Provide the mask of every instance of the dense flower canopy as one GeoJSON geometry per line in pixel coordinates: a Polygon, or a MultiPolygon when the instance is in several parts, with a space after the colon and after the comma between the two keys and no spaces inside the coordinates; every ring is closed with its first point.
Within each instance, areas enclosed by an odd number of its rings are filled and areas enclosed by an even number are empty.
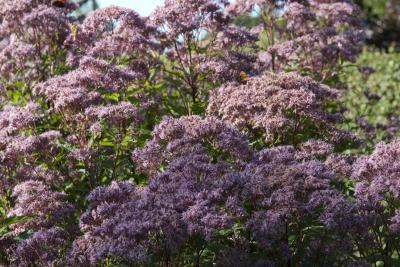
{"type": "MultiPolygon", "coordinates": [[[[0,265],[9,266],[346,266],[395,266],[399,265],[400,197],[399,169],[400,143],[387,125],[385,129],[393,140],[390,144],[380,143],[371,152],[370,140],[356,135],[346,116],[346,108],[341,101],[347,86],[340,81],[343,70],[352,66],[361,50],[364,35],[361,11],[351,0],[323,0],[285,1],[263,0],[167,0],[148,17],[141,17],[135,10],[113,6],[85,13],[73,0],[4,0],[0,7],[0,265]]],[[[378,139],[378,130],[359,113],[354,125],[378,139]]],[[[365,80],[374,72],[370,67],[358,68],[365,80]]],[[[380,101],[380,96],[366,92],[367,101],[380,101]]],[[[399,128],[395,115],[391,114],[393,126],[399,128]]]]}

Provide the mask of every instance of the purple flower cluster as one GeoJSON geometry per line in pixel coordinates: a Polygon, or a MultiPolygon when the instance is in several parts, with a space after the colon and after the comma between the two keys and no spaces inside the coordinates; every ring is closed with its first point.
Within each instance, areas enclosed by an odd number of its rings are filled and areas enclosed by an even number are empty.
{"type": "Polygon", "coordinates": [[[158,247],[160,241],[164,246],[163,257],[179,252],[188,241],[195,237],[210,241],[219,230],[230,227],[233,222],[233,214],[236,210],[228,211],[234,207],[231,197],[232,193],[238,190],[242,180],[239,171],[254,155],[248,145],[245,136],[230,126],[214,118],[202,118],[198,116],[191,116],[178,119],[166,118],[157,126],[153,133],[153,139],[142,149],[137,149],[133,154],[133,159],[138,165],[138,169],[150,176],[149,184],[144,188],[135,188],[130,182],[114,183],[108,187],[95,189],[89,196],[90,208],[81,218],[81,228],[85,236],[75,241],[72,252],[72,256],[76,264],[94,264],[108,257],[123,258],[129,262],[136,263],[147,261],[150,255],[159,255],[158,247]],[[98,239],[100,232],[103,238],[98,239]]]}
{"type": "Polygon", "coordinates": [[[129,67],[136,72],[145,71],[149,61],[144,58],[150,47],[157,49],[157,45],[152,39],[153,28],[148,25],[145,20],[134,11],[129,9],[118,7],[109,7],[91,12],[81,24],[76,23],[72,27],[71,33],[64,42],[74,50],[69,54],[69,61],[77,64],[81,56],[87,56],[105,60],[117,61],[119,57],[123,55],[130,58],[129,63],[129,67]]]}
{"type": "MultiPolygon", "coordinates": [[[[233,236],[233,249],[240,251],[248,264],[251,264],[250,242],[255,239],[258,253],[280,255],[277,264],[287,263],[296,257],[298,247],[302,246],[307,252],[300,261],[318,262],[318,257],[330,257],[336,253],[353,253],[352,240],[348,239],[348,234],[361,234],[366,231],[357,212],[357,206],[348,200],[337,190],[330,185],[336,178],[324,163],[314,159],[302,161],[296,159],[305,157],[306,151],[295,152],[292,146],[275,147],[256,152],[249,148],[246,139],[236,130],[212,117],[203,119],[194,116],[177,119],[166,118],[155,130],[153,138],[145,147],[134,152],[133,158],[141,170],[150,176],[147,187],[139,188],[128,182],[114,182],[110,186],[95,189],[88,197],[89,209],[81,218],[80,227],[85,235],[75,241],[71,254],[72,262],[80,266],[97,264],[108,257],[122,259],[131,264],[145,263],[152,257],[160,257],[162,261],[168,262],[169,258],[178,253],[193,239],[201,240],[202,244],[215,242],[220,232],[233,226],[235,222],[242,222],[244,229],[249,232],[251,240],[233,236]],[[316,227],[322,227],[322,232],[307,232],[308,220],[312,220],[316,227]],[[289,237],[295,235],[298,239],[295,245],[289,241],[289,237]],[[318,255],[313,254],[315,250],[321,251],[318,255]]],[[[311,158],[316,152],[308,152],[307,158],[311,158]]],[[[317,142],[316,146],[322,147],[329,146],[317,142]]],[[[331,148],[327,148],[324,154],[331,153],[331,148]]],[[[312,144],[306,144],[304,150],[312,144]]]]}
{"type": "Polygon", "coordinates": [[[237,0],[226,11],[237,16],[257,11],[262,23],[254,28],[254,31],[265,33],[268,37],[267,51],[272,56],[272,69],[285,69],[297,66],[304,71],[311,73],[320,80],[324,80],[335,74],[337,64],[341,60],[355,61],[357,55],[361,52],[364,36],[359,8],[350,1],[342,1],[338,0],[328,1],[309,0],[305,1],[273,1],[267,0],[245,1],[237,0]],[[285,21],[284,25],[280,22],[283,18],[285,21]]]}
{"type": "Polygon", "coordinates": [[[69,47],[69,63],[74,69],[62,75],[57,76],[35,86],[33,91],[36,96],[44,96],[51,103],[49,111],[62,114],[65,124],[69,132],[68,141],[77,146],[79,151],[90,151],[87,131],[91,130],[92,134],[98,135],[102,132],[103,126],[118,127],[125,132],[128,128],[132,129],[142,122],[143,117],[142,108],[147,108],[153,100],[148,100],[146,94],[130,94],[130,88],[136,88],[138,82],[149,76],[149,69],[153,63],[149,58],[150,49],[157,49],[157,45],[151,40],[151,33],[153,29],[147,25],[145,20],[134,11],[128,9],[116,7],[100,9],[90,13],[81,24],[74,24],[70,33],[64,44],[69,47]],[[141,108],[127,102],[128,98],[135,98],[142,104],[141,108]]]}
{"type": "Polygon", "coordinates": [[[400,208],[397,203],[400,195],[400,190],[398,178],[399,166],[398,168],[400,153],[400,144],[398,139],[388,144],[379,143],[371,155],[360,157],[355,163],[353,167],[353,176],[356,181],[355,195],[360,206],[361,212],[365,212],[372,224],[376,227],[383,225],[388,225],[395,232],[399,230],[398,219],[400,208]]]}
{"type": "Polygon", "coordinates": [[[51,266],[57,264],[62,264],[61,252],[68,244],[67,239],[67,235],[61,228],[56,227],[46,230],[41,230],[36,232],[29,238],[21,242],[18,246],[13,253],[13,256],[11,266],[32,266],[32,264],[39,266],[51,266]]]}
{"type": "Polygon", "coordinates": [[[159,7],[150,17],[150,22],[158,31],[159,38],[168,58],[173,64],[167,64],[163,66],[168,79],[175,79],[177,71],[182,79],[183,83],[173,83],[171,87],[190,97],[193,102],[205,99],[206,92],[209,88],[204,80],[216,84],[228,81],[241,81],[240,73],[258,73],[257,64],[253,64],[256,60],[256,56],[248,51],[248,48],[254,47],[257,36],[244,29],[232,24],[232,18],[224,12],[224,6],[228,5],[228,1],[224,0],[167,0],[163,7],[159,7]]]}
{"type": "Polygon", "coordinates": [[[119,92],[125,89],[134,81],[142,76],[138,73],[110,64],[106,61],[89,57],[83,57],[80,62],[79,68],[64,75],[54,77],[38,85],[34,89],[34,93],[44,95],[48,100],[52,102],[55,110],[63,112],[70,119],[75,113],[97,104],[101,104],[104,101],[99,91],[102,89],[111,92],[119,92]]]}
{"type": "Polygon", "coordinates": [[[338,97],[338,92],[334,89],[314,81],[308,77],[304,77],[296,73],[281,73],[279,74],[268,74],[250,79],[246,84],[240,84],[234,83],[224,85],[220,88],[211,92],[208,108],[209,113],[220,117],[240,129],[249,130],[255,134],[260,131],[265,137],[268,142],[275,142],[279,139],[285,143],[286,138],[291,138],[289,142],[296,140],[297,135],[305,131],[311,132],[311,127],[315,127],[315,135],[325,131],[332,135],[332,141],[339,142],[342,136],[347,137],[343,131],[335,128],[335,123],[341,120],[340,114],[330,114],[325,112],[322,108],[323,104],[338,97]]]}
{"type": "Polygon", "coordinates": [[[306,7],[296,2],[288,4],[284,16],[289,21],[296,17],[295,21],[288,23],[287,35],[294,37],[287,41],[290,42],[290,48],[281,50],[281,47],[285,42],[276,44],[269,52],[276,53],[277,57],[284,62],[295,62],[304,61],[303,65],[307,68],[310,68],[312,72],[320,73],[322,80],[333,74],[331,70],[339,60],[347,60],[355,63],[356,56],[360,53],[364,37],[362,29],[361,21],[358,17],[360,9],[349,1],[309,1],[310,6],[306,7]],[[297,29],[305,29],[300,31],[297,29]]]}
{"type": "Polygon", "coordinates": [[[11,198],[12,204],[3,215],[9,218],[26,218],[11,225],[9,235],[3,240],[8,240],[4,245],[0,244],[1,250],[9,254],[10,264],[14,266],[28,266],[32,264],[45,265],[61,260],[61,250],[55,247],[47,251],[47,246],[61,246],[65,249],[68,244],[65,238],[68,234],[60,234],[66,230],[56,228],[73,221],[74,207],[68,203],[66,194],[51,189],[60,187],[63,179],[60,173],[51,169],[49,165],[43,164],[57,154],[56,141],[61,138],[60,132],[52,130],[38,132],[35,127],[45,114],[38,103],[28,102],[25,106],[5,105],[0,112],[0,134],[1,138],[0,149],[0,195],[4,198],[11,198]],[[20,242],[16,237],[31,232],[35,233],[27,239],[20,242]]]}
{"type": "Polygon", "coordinates": [[[0,61],[1,65],[0,72],[5,81],[18,81],[20,80],[32,82],[36,80],[43,80],[52,75],[51,67],[47,63],[43,61],[43,55],[46,54],[53,59],[59,58],[60,49],[63,47],[63,43],[70,31],[70,20],[69,13],[76,9],[77,5],[72,1],[66,0],[64,8],[59,8],[52,5],[52,1],[42,0],[20,0],[16,1],[8,0],[4,0],[0,8],[0,16],[2,19],[0,25],[0,39],[3,44],[0,48],[0,61]]]}
{"type": "Polygon", "coordinates": [[[73,208],[66,200],[67,196],[63,193],[50,191],[50,187],[39,181],[29,180],[24,182],[23,182],[14,187],[12,197],[15,197],[15,204],[8,214],[10,216],[31,216],[35,218],[25,223],[21,223],[17,224],[14,230],[16,233],[25,231],[29,229],[35,229],[48,228],[57,224],[65,221],[72,216],[73,208]]]}
{"type": "Polygon", "coordinates": [[[181,1],[177,0],[166,0],[163,7],[159,7],[154,13],[151,18],[154,25],[159,27],[160,26],[165,27],[167,30],[166,34],[169,39],[174,40],[181,35],[190,35],[195,31],[199,31],[203,29],[210,30],[214,30],[218,29],[224,25],[226,18],[222,10],[223,5],[227,5],[229,3],[225,0],[219,0],[215,1],[205,0],[201,0],[197,1],[193,0],[185,0],[181,1]]]}
{"type": "Polygon", "coordinates": [[[252,152],[248,146],[247,140],[245,136],[229,125],[213,117],[202,118],[198,116],[188,116],[177,119],[166,118],[153,130],[153,139],[148,142],[144,148],[135,150],[133,154],[133,159],[138,165],[138,170],[147,174],[152,175],[158,173],[159,169],[176,157],[181,157],[184,161],[186,156],[193,154],[207,154],[209,149],[221,150],[218,154],[213,155],[216,161],[220,157],[224,158],[228,157],[239,164],[252,156],[252,152]]]}
{"type": "MultiPolygon", "coordinates": [[[[30,162],[35,162],[37,158],[47,153],[51,153],[55,148],[54,145],[54,141],[60,137],[60,132],[52,130],[41,133],[28,134],[29,130],[32,129],[35,123],[42,115],[38,104],[30,102],[23,107],[11,105],[4,106],[0,114],[0,134],[1,138],[0,145],[0,161],[3,169],[18,167],[21,161],[30,162]]],[[[6,173],[10,174],[7,170],[6,173]]]]}
{"type": "MultiPolygon", "coordinates": [[[[280,264],[288,263],[292,260],[319,263],[318,257],[330,257],[336,253],[342,254],[351,253],[352,248],[351,241],[346,235],[350,233],[357,233],[363,231],[362,219],[355,212],[356,206],[350,202],[338,191],[330,185],[335,178],[334,174],[321,162],[316,160],[302,161],[295,160],[298,156],[290,145],[261,150],[253,161],[243,170],[246,181],[241,193],[247,204],[252,206],[252,212],[246,222],[246,227],[251,231],[261,250],[274,251],[275,255],[279,255],[280,264]],[[309,232],[303,227],[311,227],[313,223],[326,226],[325,232],[309,232]],[[297,250],[300,246],[307,251],[301,259],[296,259],[297,250]],[[298,240],[289,241],[290,236],[297,236],[298,240]],[[330,240],[333,234],[335,240],[330,240]],[[317,256],[313,251],[319,251],[317,256]],[[307,238],[309,243],[304,243],[307,238]]],[[[300,151],[300,155],[305,153],[300,151]]]]}

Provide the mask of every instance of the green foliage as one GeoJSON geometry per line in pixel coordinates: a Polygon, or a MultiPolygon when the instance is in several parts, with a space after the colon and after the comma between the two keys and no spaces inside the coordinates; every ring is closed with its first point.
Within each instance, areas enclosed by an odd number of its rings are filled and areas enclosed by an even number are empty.
{"type": "Polygon", "coordinates": [[[251,28],[255,26],[259,25],[260,21],[260,18],[257,16],[241,15],[236,18],[234,22],[236,25],[248,28],[251,28]]]}
{"type": "Polygon", "coordinates": [[[400,2],[397,0],[357,0],[356,3],[360,6],[363,13],[365,23],[369,33],[367,39],[368,44],[381,48],[388,50],[391,46],[395,46],[399,50],[400,44],[399,40],[400,32],[399,28],[400,22],[399,18],[400,6],[400,2]]]}
{"type": "Polygon", "coordinates": [[[391,0],[359,0],[358,3],[362,8],[368,17],[369,16],[377,17],[381,18],[385,15],[386,7],[387,3],[391,0]]]}
{"type": "Polygon", "coordinates": [[[392,51],[388,53],[366,49],[359,57],[356,65],[350,65],[343,69],[340,78],[347,88],[344,92],[343,103],[347,110],[346,114],[346,120],[344,123],[344,127],[358,134],[364,141],[366,145],[365,149],[371,150],[375,144],[381,140],[388,140],[390,136],[388,136],[386,131],[381,128],[390,123],[389,119],[392,115],[396,116],[400,116],[400,53],[392,51]],[[359,117],[365,118],[376,130],[376,136],[370,136],[358,126],[356,122],[359,117]],[[366,67],[367,65],[371,67],[376,71],[370,75],[362,74],[359,70],[360,67],[366,67]],[[368,99],[367,94],[377,94],[381,100],[368,99]]]}
{"type": "MultiPolygon", "coordinates": [[[[35,218],[31,216],[13,216],[7,217],[6,210],[7,210],[8,202],[7,197],[3,196],[1,196],[0,203],[0,241],[6,239],[8,236],[11,231],[11,229],[12,225],[16,224],[30,221],[31,220],[35,218]]],[[[6,256],[5,251],[0,251],[0,263],[6,262],[7,257],[6,256]]],[[[29,237],[29,233],[24,232],[19,235],[14,237],[16,239],[25,239],[28,235],[29,237]]]]}

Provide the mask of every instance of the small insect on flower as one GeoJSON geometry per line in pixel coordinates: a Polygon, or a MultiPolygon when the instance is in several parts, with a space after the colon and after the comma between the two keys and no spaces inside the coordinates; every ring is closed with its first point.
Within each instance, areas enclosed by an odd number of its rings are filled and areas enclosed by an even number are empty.
{"type": "Polygon", "coordinates": [[[66,4],[66,0],[52,0],[51,4],[54,6],[62,8],[63,6],[64,8],[66,4]]]}
{"type": "Polygon", "coordinates": [[[242,71],[239,73],[241,79],[243,83],[245,83],[250,80],[250,77],[246,72],[242,71]]]}
{"type": "Polygon", "coordinates": [[[76,37],[78,33],[79,28],[78,24],[70,24],[71,35],[74,41],[76,40],[76,37]]]}

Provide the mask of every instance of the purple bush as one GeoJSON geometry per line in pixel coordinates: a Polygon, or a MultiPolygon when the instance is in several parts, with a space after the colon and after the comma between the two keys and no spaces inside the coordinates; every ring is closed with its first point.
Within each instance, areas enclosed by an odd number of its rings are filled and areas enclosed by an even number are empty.
{"type": "MultiPolygon", "coordinates": [[[[397,180],[400,160],[400,141],[377,144],[372,154],[353,132],[340,101],[345,89],[340,80],[341,71],[355,62],[363,44],[364,35],[360,9],[351,1],[329,0],[283,1],[167,0],[147,18],[128,8],[114,7],[98,9],[76,17],[82,11],[74,1],[4,0],[0,11],[0,265],[9,266],[378,266],[395,266],[399,265],[400,185],[397,180]]],[[[374,128],[360,115],[355,124],[377,138],[374,128]]]]}

